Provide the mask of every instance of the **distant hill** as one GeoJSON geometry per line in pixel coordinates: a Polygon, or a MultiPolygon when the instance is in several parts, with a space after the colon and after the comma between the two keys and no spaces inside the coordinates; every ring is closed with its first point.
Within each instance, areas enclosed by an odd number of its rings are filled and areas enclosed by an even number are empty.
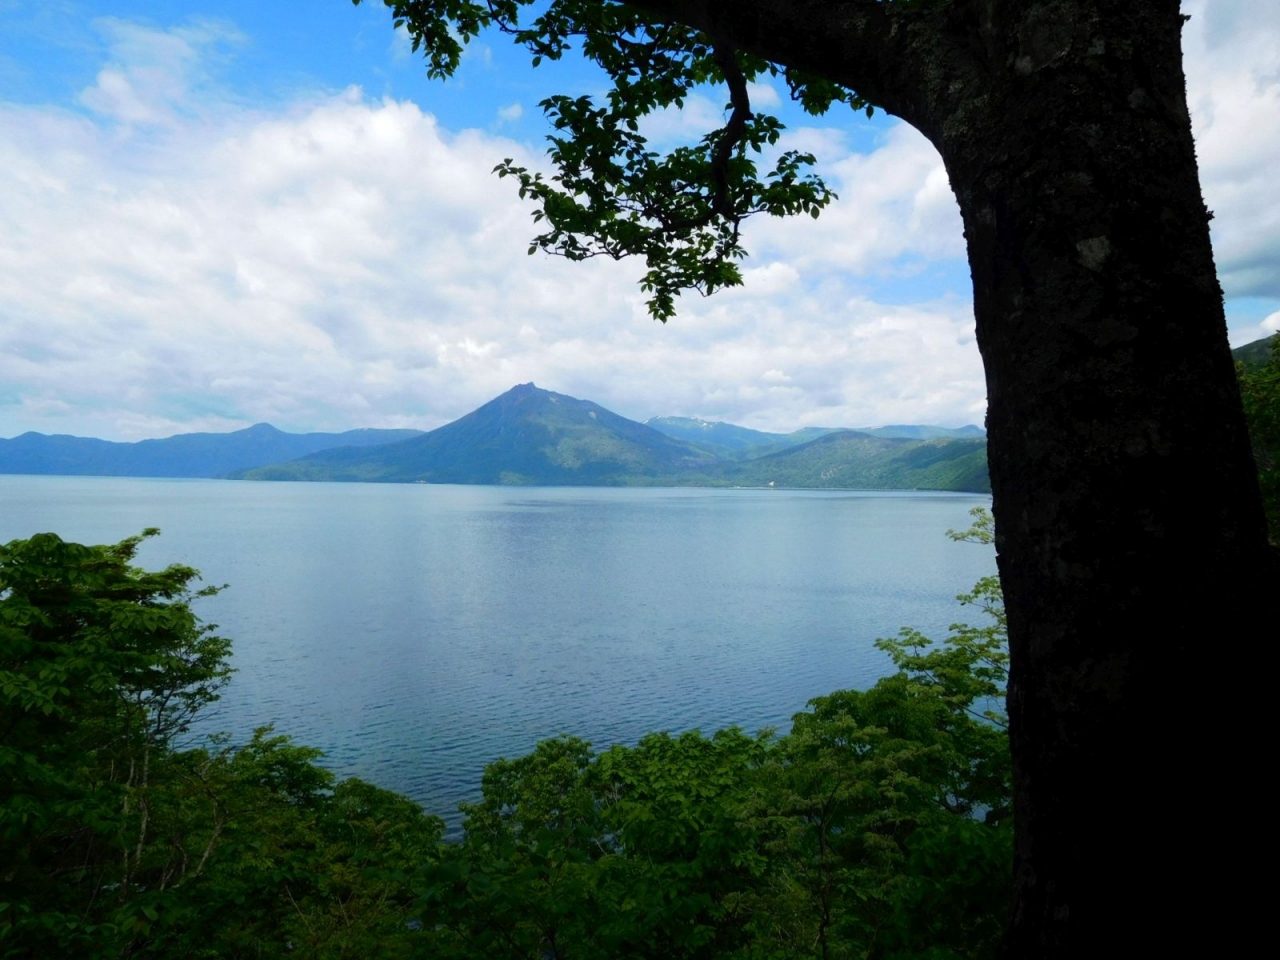
{"type": "Polygon", "coordinates": [[[1249,369],[1260,367],[1266,362],[1270,355],[1273,342],[1278,334],[1259,339],[1232,350],[1232,357],[1249,369]]]}
{"type": "Polygon", "coordinates": [[[807,488],[892,489],[927,489],[990,492],[985,438],[961,439],[938,437],[925,440],[897,437],[872,436],[868,432],[847,430],[828,433],[807,443],[762,457],[726,466],[715,476],[738,485],[807,488]]]}
{"type": "MultiPolygon", "coordinates": [[[[784,434],[758,431],[724,422],[685,417],[653,417],[644,423],[674,438],[679,439],[720,456],[737,459],[761,457],[809,442],[822,436],[838,432],[845,428],[811,427],[784,434]]],[[[887,425],[889,426],[853,428],[858,432],[884,438],[919,439],[978,439],[986,437],[983,429],[974,425],[952,428],[929,425],[887,425]]]]}
{"type": "Polygon", "coordinates": [[[884,438],[929,440],[934,439],[985,439],[986,434],[983,428],[971,424],[957,428],[952,428],[929,425],[891,425],[869,428],[864,427],[854,428],[858,432],[884,438]]]}
{"type": "Polygon", "coordinates": [[[378,448],[325,450],[293,461],[241,472],[245,479],[573,485],[766,486],[823,488],[988,490],[984,438],[935,437],[928,440],[873,436],[865,432],[809,429],[791,434],[772,434],[687,418],[658,418],[643,424],[626,419],[593,403],[521,384],[451,424],[414,438],[378,448]],[[751,456],[760,449],[773,450],[762,456],[751,456]]]}
{"type": "Polygon", "coordinates": [[[356,430],[343,433],[286,434],[266,423],[226,434],[195,433],[133,443],[31,433],[0,442],[0,473],[291,480],[553,485],[743,486],[845,489],[929,489],[988,492],[985,437],[980,428],[896,425],[858,430],[810,427],[784,434],[685,417],[658,417],[641,424],[592,403],[525,384],[519,385],[458,420],[427,433],[411,430],[356,430]]]}
{"type": "Polygon", "coordinates": [[[342,446],[367,447],[420,435],[420,431],[363,429],[339,433],[289,434],[263,423],[231,433],[194,433],[128,443],[61,435],[47,435],[29,432],[11,439],[0,439],[0,474],[216,478],[253,467],[294,459],[321,450],[342,446]]]}
{"type": "Polygon", "coordinates": [[[654,483],[716,464],[717,457],[589,402],[544,390],[529,382],[512,389],[456,421],[415,438],[375,449],[328,450],[290,462],[243,472],[245,479],[274,480],[347,480],[483,484],[614,485],[654,483]]]}
{"type": "Polygon", "coordinates": [[[646,425],[666,435],[693,445],[721,457],[736,459],[760,456],[802,443],[829,431],[824,428],[808,428],[788,434],[764,432],[723,422],[684,417],[655,417],[644,421],[646,425]]]}

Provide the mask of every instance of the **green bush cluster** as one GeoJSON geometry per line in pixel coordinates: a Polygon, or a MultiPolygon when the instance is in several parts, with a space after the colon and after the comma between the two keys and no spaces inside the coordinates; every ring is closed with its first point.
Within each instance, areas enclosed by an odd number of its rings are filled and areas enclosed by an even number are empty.
{"type": "Polygon", "coordinates": [[[219,738],[193,749],[179,745],[195,712],[212,701],[228,678],[229,642],[198,621],[190,602],[215,590],[192,590],[197,571],[177,565],[152,574],[131,565],[141,537],[110,546],[82,546],[45,533],[0,549],[0,957],[142,957],[408,956],[411,901],[405,870],[432,857],[444,827],[407,799],[353,779],[339,783],[317,763],[320,754],[263,729],[241,747],[219,738]]]}

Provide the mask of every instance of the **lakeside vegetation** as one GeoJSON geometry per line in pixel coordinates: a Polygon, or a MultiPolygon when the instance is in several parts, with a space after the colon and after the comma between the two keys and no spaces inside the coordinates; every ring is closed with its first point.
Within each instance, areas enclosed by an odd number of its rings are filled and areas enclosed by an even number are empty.
{"type": "Polygon", "coordinates": [[[356,779],[336,782],[314,751],[266,729],[246,744],[183,742],[185,728],[227,680],[229,644],[194,613],[196,571],[182,566],[149,573],[131,565],[141,538],[90,548],[44,534],[0,547],[0,692],[7,722],[0,744],[0,857],[9,867],[0,878],[0,956],[329,957],[827,957],[860,956],[988,955],[999,935],[1010,885],[1009,770],[998,700],[1003,679],[1003,623],[995,579],[983,581],[967,600],[985,612],[985,626],[959,629],[938,649],[913,632],[883,643],[900,670],[865,692],[843,691],[813,701],[785,737],[741,732],[651,734],[636,744],[599,751],[572,737],[543,742],[530,755],[489,765],[480,801],[466,807],[462,840],[443,843],[443,824],[407,799],[356,779]]]}

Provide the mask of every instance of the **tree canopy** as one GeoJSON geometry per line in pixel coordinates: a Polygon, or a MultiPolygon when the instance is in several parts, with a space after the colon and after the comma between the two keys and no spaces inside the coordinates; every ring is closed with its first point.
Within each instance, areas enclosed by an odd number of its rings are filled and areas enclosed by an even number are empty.
{"type": "Polygon", "coordinates": [[[576,50],[602,70],[613,88],[603,97],[555,95],[540,104],[551,125],[549,157],[556,172],[551,177],[504,160],[495,171],[518,182],[520,195],[536,201],[535,221],[545,229],[533,238],[528,252],[544,251],[576,260],[599,256],[643,258],[646,270],[641,281],[651,315],[665,321],[675,315],[675,297],[685,289],[706,293],[742,283],[737,261],[744,256],[741,223],[754,214],[815,216],[836,197],[819,176],[807,170],[815,158],[805,151],[774,151],[784,127],[776,118],[752,108],[748,85],[764,76],[781,78],[806,111],[819,115],[838,102],[872,113],[875,108],[858,94],[814,75],[748,54],[697,29],[657,18],[643,6],[575,0],[430,3],[417,0],[385,0],[436,78],[448,77],[458,68],[463,46],[488,28],[501,31],[528,50],[533,67],[576,50]],[[696,87],[721,84],[728,92],[725,124],[694,142],[666,151],[655,150],[643,131],[644,119],[664,109],[681,107],[696,87]]]}
{"type": "Polygon", "coordinates": [[[263,730],[241,746],[216,737],[197,746],[183,746],[183,733],[229,678],[230,643],[197,617],[191,605],[216,588],[195,589],[196,570],[181,565],[150,573],[131,564],[146,533],[117,544],[86,547],[47,533],[0,546],[0,873],[0,956],[167,957],[279,956],[294,948],[309,956],[403,956],[411,898],[403,877],[432,854],[443,826],[410,801],[356,780],[339,782],[315,763],[320,753],[263,730]]]}

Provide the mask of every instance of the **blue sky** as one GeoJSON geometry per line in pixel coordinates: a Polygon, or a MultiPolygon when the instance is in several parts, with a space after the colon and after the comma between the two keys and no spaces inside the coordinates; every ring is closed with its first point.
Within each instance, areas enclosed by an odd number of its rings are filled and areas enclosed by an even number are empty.
{"type": "MultiPolygon", "coordinates": [[[[322,0],[301,4],[196,0],[181,2],[0,1],[0,252],[0,437],[32,430],[132,439],[196,430],[227,430],[265,420],[289,430],[441,425],[521,381],[592,399],[627,416],[695,415],[769,429],[896,422],[981,423],[985,403],[959,221],[940,162],[923,138],[886,117],[804,117],[768,85],[755,89],[755,103],[784,117],[790,145],[811,150],[841,199],[816,222],[752,221],[746,287],[709,298],[685,297],[678,318],[663,327],[646,317],[634,263],[572,264],[524,252],[534,228],[512,185],[488,172],[506,156],[539,165],[546,129],[536,102],[553,92],[594,92],[599,78],[572,60],[531,70],[524,55],[497,36],[471,47],[456,78],[433,83],[381,5],[322,0]]],[[[1234,344],[1280,328],[1280,70],[1280,10],[1272,0],[1184,4],[1189,95],[1234,344]]],[[[711,91],[651,124],[655,139],[669,144],[717,125],[721,96],[711,91]]]]}

